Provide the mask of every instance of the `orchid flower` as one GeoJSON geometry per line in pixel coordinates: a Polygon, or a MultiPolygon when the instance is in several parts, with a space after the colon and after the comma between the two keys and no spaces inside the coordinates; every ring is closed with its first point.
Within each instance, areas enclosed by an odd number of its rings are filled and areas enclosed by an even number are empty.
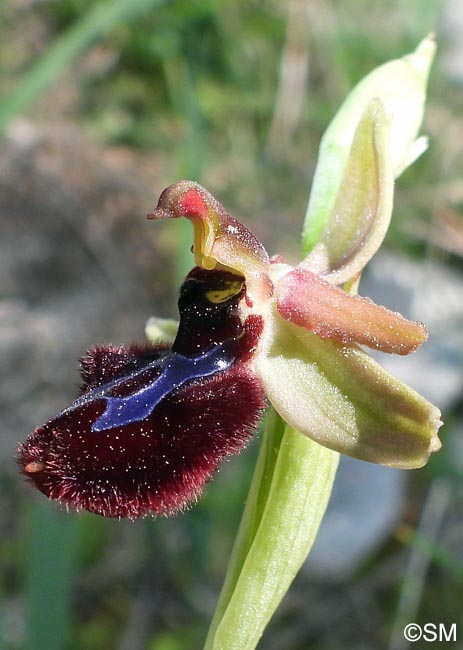
{"type": "MultiPolygon", "coordinates": [[[[181,181],[165,189],[149,219],[186,217],[193,222],[195,267],[182,284],[179,303],[180,323],[172,345],[164,343],[126,348],[106,346],[91,349],[82,361],[83,389],[77,400],[44,426],[35,431],[21,449],[20,462],[24,472],[46,496],[107,516],[135,517],[149,513],[170,514],[195,500],[223,457],[241,450],[258,424],[267,396],[281,417],[294,428],[327,447],[361,459],[402,468],[420,467],[440,445],[436,433],[439,423],[439,411],[419,395],[384,371],[359,345],[363,345],[390,353],[409,354],[427,339],[425,327],[366,299],[349,293],[338,286],[356,278],[381,241],[375,230],[381,227],[383,199],[366,194],[360,212],[372,211],[372,227],[349,232],[349,252],[331,258],[325,273],[316,272],[330,242],[329,235],[295,268],[276,258],[271,259],[258,239],[219,204],[206,189],[191,181],[181,181]]],[[[375,133],[370,113],[359,126],[359,138],[375,133]]]]}
{"type": "Polygon", "coordinates": [[[415,351],[427,338],[426,327],[355,294],[362,271],[383,241],[391,218],[394,177],[413,157],[410,146],[398,148],[388,112],[378,97],[367,101],[348,142],[343,171],[325,220],[317,224],[316,244],[297,266],[288,265],[279,255],[270,258],[260,241],[205,189],[193,181],[180,181],[165,189],[149,219],[186,218],[193,223],[193,252],[195,266],[181,286],[179,302],[180,320],[173,339],[158,320],[148,330],[150,345],[93,347],[81,361],[83,385],[79,398],[54,418],[34,431],[20,448],[18,461],[23,473],[45,496],[104,516],[134,518],[148,514],[170,514],[186,508],[196,500],[224,457],[241,451],[256,430],[268,400],[283,420],[293,429],[328,448],[364,460],[400,468],[416,468],[425,464],[430,454],[440,448],[438,434],[440,411],[409,387],[387,373],[362,347],[402,355],[415,351]]]}

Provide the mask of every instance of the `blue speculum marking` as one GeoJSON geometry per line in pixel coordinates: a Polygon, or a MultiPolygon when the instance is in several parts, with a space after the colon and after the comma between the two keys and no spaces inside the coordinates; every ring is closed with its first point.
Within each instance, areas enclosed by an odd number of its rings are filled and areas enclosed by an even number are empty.
{"type": "MultiPolygon", "coordinates": [[[[152,366],[162,366],[162,371],[158,377],[131,395],[124,397],[107,397],[101,390],[101,395],[94,394],[93,398],[105,399],[107,404],[104,412],[92,425],[92,432],[99,432],[141,421],[149,417],[158,404],[173,391],[192,380],[213,375],[230,367],[234,361],[234,355],[230,352],[230,342],[216,346],[207,352],[195,357],[190,357],[174,352],[168,354],[160,361],[153,362],[152,366]]],[[[112,388],[117,386],[118,382],[109,386],[112,388]]],[[[72,407],[80,405],[77,400],[72,407]]],[[[145,371],[151,367],[147,366],[142,370],[145,371]]],[[[131,376],[123,378],[128,380],[131,376]]]]}

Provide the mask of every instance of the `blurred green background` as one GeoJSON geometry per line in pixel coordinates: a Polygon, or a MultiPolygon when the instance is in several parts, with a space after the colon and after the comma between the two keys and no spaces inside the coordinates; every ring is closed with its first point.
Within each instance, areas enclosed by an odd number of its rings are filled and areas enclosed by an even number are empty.
{"type": "Polygon", "coordinates": [[[418,352],[409,366],[404,359],[396,371],[442,406],[446,426],[441,430],[445,449],[420,472],[402,473],[369,466],[369,477],[358,479],[366,464],[345,464],[339,476],[340,491],[319,545],[283,603],[260,644],[267,650],[320,650],[328,648],[405,648],[402,630],[407,622],[457,623],[460,641],[463,634],[463,534],[461,353],[463,224],[462,207],[463,5],[457,0],[356,1],[148,0],[3,0],[0,4],[0,216],[0,363],[2,367],[0,477],[0,650],[176,650],[201,648],[222,580],[252,472],[258,441],[241,456],[225,464],[195,509],[172,519],[119,522],[63,511],[36,494],[17,476],[13,458],[18,441],[73,399],[78,381],[77,360],[93,342],[142,340],[145,320],[151,315],[174,316],[178,283],[191,264],[189,227],[179,223],[151,224],[144,219],[164,187],[182,177],[200,181],[259,236],[269,250],[297,260],[300,233],[321,135],[348,90],[373,67],[411,51],[428,32],[435,31],[440,49],[432,71],[423,132],[430,136],[430,149],[398,182],[393,223],[380,259],[367,274],[359,291],[430,325],[429,352],[418,352]],[[383,521],[373,527],[374,513],[383,521]]]}

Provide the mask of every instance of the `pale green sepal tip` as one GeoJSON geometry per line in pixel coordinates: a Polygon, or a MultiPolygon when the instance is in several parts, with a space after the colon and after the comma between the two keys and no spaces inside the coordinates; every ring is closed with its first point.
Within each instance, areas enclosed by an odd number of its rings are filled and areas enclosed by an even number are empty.
{"type": "Polygon", "coordinates": [[[391,163],[395,178],[417,157],[417,149],[414,143],[422,123],[427,82],[436,47],[434,37],[430,35],[424,39],[413,53],[387,63],[374,70],[356,85],[339,110],[322,138],[317,166],[303,228],[303,250],[306,255],[317,242],[332,209],[342,177],[356,127],[370,100],[376,96],[380,99],[391,118],[391,163]]]}
{"type": "Polygon", "coordinates": [[[153,344],[164,344],[162,343],[171,344],[175,339],[179,324],[177,320],[154,317],[150,317],[145,326],[145,335],[149,342],[153,344]]]}

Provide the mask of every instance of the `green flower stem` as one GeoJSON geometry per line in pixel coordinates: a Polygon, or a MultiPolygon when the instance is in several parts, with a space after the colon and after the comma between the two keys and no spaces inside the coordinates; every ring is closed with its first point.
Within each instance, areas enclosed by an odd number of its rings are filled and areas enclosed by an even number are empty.
{"type": "Polygon", "coordinates": [[[251,650],[255,648],[266,626],[308,554],[314,541],[329,499],[340,455],[313,442],[284,424],[274,410],[270,408],[257,464],[246,506],[227,570],[225,581],[206,641],[205,650],[251,650]]]}

